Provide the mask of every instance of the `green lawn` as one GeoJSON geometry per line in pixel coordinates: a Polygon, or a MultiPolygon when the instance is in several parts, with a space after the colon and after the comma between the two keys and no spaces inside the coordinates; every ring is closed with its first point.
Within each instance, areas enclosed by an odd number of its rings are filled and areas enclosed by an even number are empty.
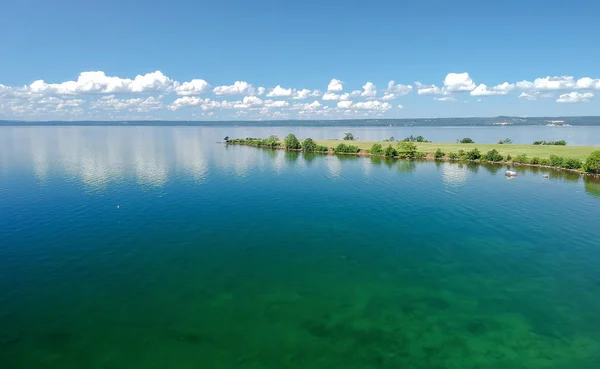
{"type": "MultiPolygon", "coordinates": [[[[419,151],[427,153],[434,153],[438,147],[447,154],[450,152],[458,153],[460,149],[467,151],[477,147],[483,153],[495,149],[503,156],[509,154],[513,157],[523,153],[530,157],[549,158],[550,155],[555,155],[563,157],[585,160],[590,153],[597,150],[600,150],[600,146],[559,146],[547,145],[513,144],[478,144],[442,143],[416,143],[419,151]]],[[[365,141],[322,140],[316,140],[317,145],[322,145],[333,148],[342,143],[354,145],[364,150],[369,150],[374,143],[380,143],[385,147],[390,144],[397,145],[397,143],[365,141]]]]}

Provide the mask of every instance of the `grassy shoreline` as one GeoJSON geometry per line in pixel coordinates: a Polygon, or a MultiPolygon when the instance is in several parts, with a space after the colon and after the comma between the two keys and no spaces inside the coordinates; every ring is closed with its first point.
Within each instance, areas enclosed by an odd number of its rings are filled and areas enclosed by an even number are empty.
{"type": "Polygon", "coordinates": [[[319,149],[303,150],[302,145],[294,136],[294,146],[290,146],[285,140],[281,140],[272,135],[269,141],[257,139],[234,139],[226,140],[225,144],[250,146],[293,151],[305,151],[333,155],[349,155],[371,157],[383,157],[399,159],[416,159],[481,163],[491,163],[512,166],[524,166],[544,168],[560,169],[587,175],[600,176],[600,173],[590,173],[583,170],[584,163],[590,154],[599,150],[600,146],[571,146],[549,145],[507,144],[446,143],[420,142],[410,143],[414,150],[411,156],[401,155],[396,149],[392,155],[385,155],[381,149],[401,144],[397,142],[374,141],[334,140],[315,140],[310,143],[319,149]],[[486,152],[495,151],[499,158],[495,160],[486,159],[486,152]],[[468,154],[473,151],[477,151],[482,154],[473,159],[468,154]],[[380,144],[380,151],[376,154],[370,153],[375,146],[380,144]],[[340,151],[340,146],[346,146],[350,151],[340,151]],[[552,161],[560,158],[560,165],[552,161]],[[572,166],[573,162],[580,163],[572,166]],[[562,164],[568,162],[572,164],[562,164]],[[461,154],[460,158],[457,153],[461,154]]]}

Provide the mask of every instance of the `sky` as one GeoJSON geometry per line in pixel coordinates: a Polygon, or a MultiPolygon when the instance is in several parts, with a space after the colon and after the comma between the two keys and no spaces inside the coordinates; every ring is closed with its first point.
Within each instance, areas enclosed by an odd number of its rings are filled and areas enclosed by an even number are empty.
{"type": "Polygon", "coordinates": [[[534,0],[476,1],[466,0],[378,1],[158,1],[4,0],[0,14],[0,120],[235,120],[484,117],[504,115],[525,116],[555,116],[600,115],[600,3],[593,0],[534,0]]]}

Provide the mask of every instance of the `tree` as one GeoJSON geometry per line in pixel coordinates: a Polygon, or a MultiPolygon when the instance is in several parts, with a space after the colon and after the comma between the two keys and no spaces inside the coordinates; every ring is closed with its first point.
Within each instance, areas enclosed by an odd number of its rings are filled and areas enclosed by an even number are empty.
{"type": "Polygon", "coordinates": [[[600,174],[600,151],[593,151],[587,158],[583,167],[586,172],[600,174]]]}
{"type": "Polygon", "coordinates": [[[394,142],[395,140],[394,136],[392,136],[387,139],[382,140],[385,142],[394,142]]]}
{"type": "Polygon", "coordinates": [[[498,142],[498,144],[512,144],[512,140],[509,138],[505,138],[505,139],[498,142]]]}
{"type": "Polygon", "coordinates": [[[485,154],[484,158],[486,161],[495,162],[499,162],[503,160],[503,156],[499,154],[497,150],[495,149],[489,151],[485,154]]]}
{"type": "Polygon", "coordinates": [[[467,159],[472,160],[477,160],[481,158],[481,154],[479,150],[476,148],[474,148],[474,149],[467,152],[466,151],[466,155],[467,159]]]}
{"type": "Polygon", "coordinates": [[[300,142],[299,141],[294,134],[290,133],[285,137],[284,142],[286,149],[292,149],[296,150],[301,148],[300,142]]]}
{"type": "Polygon", "coordinates": [[[224,141],[227,142],[229,141],[229,136],[225,136],[224,141]]]}
{"type": "Polygon", "coordinates": [[[374,155],[382,155],[384,152],[382,145],[376,143],[375,145],[374,143],[370,150],[370,153],[374,155]]]}
{"type": "Polygon", "coordinates": [[[460,143],[466,144],[469,143],[474,143],[474,141],[470,138],[464,138],[460,140],[460,143]]]}
{"type": "Polygon", "coordinates": [[[403,158],[412,158],[416,156],[417,152],[417,146],[412,142],[403,141],[398,143],[398,156],[402,157],[403,158]]]}
{"type": "Polygon", "coordinates": [[[398,152],[392,145],[388,145],[388,146],[384,151],[384,156],[389,157],[393,157],[398,156],[398,152]]]}
{"type": "Polygon", "coordinates": [[[311,138],[306,138],[302,143],[302,150],[305,152],[312,152],[317,151],[317,146],[313,139],[311,138]]]}
{"type": "Polygon", "coordinates": [[[445,154],[440,148],[436,148],[438,149],[435,151],[434,157],[437,159],[443,158],[445,155],[445,154]]]}
{"type": "Polygon", "coordinates": [[[352,133],[348,132],[346,132],[344,136],[343,140],[347,140],[352,141],[354,140],[354,137],[352,133]]]}

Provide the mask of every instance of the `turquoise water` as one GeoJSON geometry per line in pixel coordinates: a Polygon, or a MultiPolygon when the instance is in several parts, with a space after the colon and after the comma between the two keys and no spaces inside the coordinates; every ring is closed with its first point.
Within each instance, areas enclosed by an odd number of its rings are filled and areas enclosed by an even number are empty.
{"type": "Polygon", "coordinates": [[[13,128],[0,128],[0,353],[2,368],[561,368],[595,369],[600,367],[600,184],[567,173],[519,169],[519,176],[509,180],[504,177],[505,167],[296,154],[216,144],[214,138],[227,131],[175,127],[13,128]]]}

